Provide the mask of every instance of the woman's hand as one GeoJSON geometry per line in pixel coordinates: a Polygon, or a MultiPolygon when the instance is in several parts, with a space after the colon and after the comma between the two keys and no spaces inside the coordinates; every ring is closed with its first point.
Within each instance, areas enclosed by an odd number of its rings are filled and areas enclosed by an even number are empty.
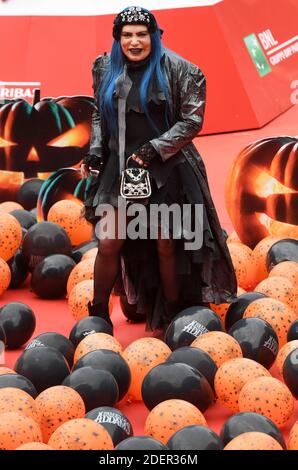
{"type": "Polygon", "coordinates": [[[90,169],[87,164],[82,163],[80,167],[81,177],[84,178],[88,178],[88,177],[90,174],[90,169]]]}
{"type": "Polygon", "coordinates": [[[145,163],[143,161],[138,155],[134,154],[133,153],[131,157],[132,159],[132,160],[136,161],[140,166],[145,168],[149,166],[145,163]]]}

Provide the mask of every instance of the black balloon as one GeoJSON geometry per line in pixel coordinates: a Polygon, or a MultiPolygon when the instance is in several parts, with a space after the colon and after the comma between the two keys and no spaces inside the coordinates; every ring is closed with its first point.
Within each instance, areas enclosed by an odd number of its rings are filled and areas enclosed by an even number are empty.
{"type": "Polygon", "coordinates": [[[188,346],[199,336],[210,331],[224,331],[223,325],[217,314],[208,308],[200,306],[195,306],[183,310],[174,318],[168,327],[165,334],[165,343],[173,350],[183,346],[188,346]]]}
{"type": "Polygon", "coordinates": [[[86,252],[93,248],[98,247],[98,242],[96,241],[88,241],[90,242],[85,242],[81,244],[76,246],[72,251],[71,258],[76,262],[74,263],[79,263],[86,252]]]}
{"type": "Polygon", "coordinates": [[[291,324],[291,325],[288,331],[287,336],[287,342],[293,341],[298,339],[298,319],[291,324]]]}
{"type": "Polygon", "coordinates": [[[91,334],[100,332],[108,334],[113,336],[113,328],[107,321],[102,318],[94,316],[88,316],[80,320],[75,324],[70,333],[69,338],[75,347],[87,336],[91,334]]]}
{"type": "Polygon", "coordinates": [[[294,239],[285,239],[277,242],[272,245],[267,254],[266,262],[268,271],[271,271],[274,266],[284,261],[291,261],[298,262],[298,240],[294,239]]]}
{"type": "Polygon", "coordinates": [[[120,305],[123,313],[126,318],[130,321],[134,323],[138,323],[145,322],[146,320],[146,315],[141,313],[137,313],[137,306],[133,304],[129,304],[125,295],[121,295],[123,296],[120,296],[120,305]]]}
{"type": "Polygon", "coordinates": [[[236,339],[242,349],[243,357],[251,359],[259,363],[268,369],[271,367],[275,360],[278,353],[279,344],[277,335],[269,323],[262,319],[253,317],[254,318],[245,318],[240,320],[234,324],[228,333],[234,338],[236,339]]]}
{"type": "Polygon", "coordinates": [[[114,450],[122,450],[120,451],[127,450],[151,450],[155,451],[164,450],[168,450],[168,447],[166,446],[161,442],[153,438],[145,436],[138,436],[136,437],[131,437],[126,439],[116,446],[114,450]]]}
{"type": "Polygon", "coordinates": [[[225,319],[225,328],[227,332],[238,320],[242,319],[246,309],[251,302],[258,299],[267,297],[265,294],[257,292],[249,292],[241,295],[234,301],[232,302],[227,311],[225,319]]]}
{"type": "Polygon", "coordinates": [[[205,376],[205,377],[214,391],[214,379],[217,369],[217,367],[211,356],[201,349],[188,346],[177,349],[171,353],[166,362],[179,363],[183,363],[188,365],[196,369],[205,376]]]}
{"type": "Polygon", "coordinates": [[[298,399],[298,348],[294,350],[290,353],[289,353],[283,365],[283,377],[286,384],[295,398],[298,399]]]}
{"type": "Polygon", "coordinates": [[[100,407],[92,410],[88,412],[84,417],[90,419],[102,425],[107,430],[111,437],[114,445],[115,446],[125,439],[133,436],[133,429],[131,424],[128,418],[119,410],[115,408],[109,407],[100,407]]]}
{"type": "Polygon", "coordinates": [[[29,379],[24,376],[18,374],[14,374],[12,373],[10,374],[4,374],[0,375],[0,388],[5,388],[9,387],[21,389],[22,390],[29,394],[34,399],[38,396],[37,391],[33,384],[29,379]]]}
{"type": "Polygon", "coordinates": [[[14,216],[19,222],[22,228],[24,228],[27,230],[33,225],[37,223],[36,219],[32,213],[26,210],[21,209],[17,209],[10,212],[10,214],[14,216]]]}
{"type": "Polygon", "coordinates": [[[124,397],[128,390],[130,385],[131,380],[131,376],[130,369],[127,363],[121,355],[111,350],[103,349],[98,349],[90,352],[86,354],[77,361],[73,369],[75,371],[84,367],[91,367],[95,369],[99,369],[107,371],[111,373],[114,377],[117,383],[119,391],[119,396],[118,400],[120,400],[124,397]]]}
{"type": "Polygon", "coordinates": [[[28,266],[24,257],[21,250],[18,250],[15,255],[8,263],[11,273],[11,280],[9,285],[9,289],[16,289],[22,286],[22,285],[25,281],[29,273],[29,271],[28,266]]]}
{"type": "Polygon", "coordinates": [[[170,399],[179,399],[187,401],[193,404],[203,412],[210,406],[214,399],[214,395],[212,389],[207,380],[197,369],[182,363],[165,363],[156,366],[150,370],[143,380],[142,387],[142,397],[146,407],[150,410],[160,403],[170,399]]]}
{"type": "Polygon", "coordinates": [[[286,447],[284,439],[282,434],[277,426],[267,417],[257,413],[253,412],[240,412],[230,417],[224,424],[221,430],[220,437],[222,438],[224,446],[225,446],[233,439],[239,435],[248,432],[261,432],[269,435],[275,439],[285,450],[286,447]]]}
{"type": "Polygon", "coordinates": [[[29,342],[27,346],[26,345],[26,350],[38,347],[51,347],[58,350],[64,357],[67,361],[70,368],[72,367],[73,363],[74,351],[74,347],[71,341],[67,338],[61,334],[56,332],[47,332],[39,335],[29,342]]]}
{"type": "Polygon", "coordinates": [[[62,385],[70,387],[77,391],[80,395],[84,402],[85,406],[87,412],[95,408],[103,406],[110,406],[112,407],[117,403],[119,395],[118,385],[113,375],[109,372],[105,370],[96,369],[92,367],[83,367],[72,372],[63,382],[62,385]]]}
{"type": "Polygon", "coordinates": [[[49,299],[62,297],[66,295],[68,278],[75,265],[73,259],[68,256],[59,254],[56,254],[45,257],[41,262],[37,264],[33,271],[31,279],[31,288],[34,293],[41,298],[49,299]]]}
{"type": "Polygon", "coordinates": [[[1,307],[0,312],[0,325],[4,329],[6,337],[6,344],[9,349],[17,349],[28,341],[31,337],[35,329],[36,321],[34,313],[28,305],[20,302],[12,302],[1,307]]]}
{"type": "Polygon", "coordinates": [[[2,326],[0,324],[0,341],[4,343],[5,346],[6,343],[6,337],[5,332],[2,326]]]}
{"type": "Polygon", "coordinates": [[[171,437],[167,443],[167,447],[171,450],[223,450],[223,443],[220,437],[213,431],[209,428],[205,426],[192,425],[183,428],[179,430],[171,437]]]}
{"type": "Polygon", "coordinates": [[[71,256],[71,242],[65,230],[57,224],[50,222],[41,222],[30,227],[23,241],[22,250],[28,265],[30,269],[32,269],[47,256],[55,254],[63,254],[67,256],[71,256]]]}
{"type": "Polygon", "coordinates": [[[62,354],[58,350],[51,347],[37,347],[31,349],[25,350],[18,359],[15,366],[15,371],[28,378],[34,385],[38,393],[39,393],[48,388],[57,385],[61,385],[62,382],[69,373],[69,368],[66,360],[62,354]]]}
{"type": "Polygon", "coordinates": [[[22,184],[22,185],[18,191],[17,196],[17,200],[26,210],[30,210],[36,207],[39,191],[44,182],[44,180],[36,178],[29,180],[22,184]]]}
{"type": "Polygon", "coordinates": [[[37,211],[37,207],[34,207],[34,208],[30,210],[30,213],[36,218],[37,218],[37,214],[38,216],[37,211]]]}

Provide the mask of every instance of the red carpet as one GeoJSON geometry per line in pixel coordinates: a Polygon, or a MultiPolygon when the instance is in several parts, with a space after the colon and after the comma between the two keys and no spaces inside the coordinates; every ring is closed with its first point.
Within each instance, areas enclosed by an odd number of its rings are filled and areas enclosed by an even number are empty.
{"type": "MultiPolygon", "coordinates": [[[[253,141],[265,136],[282,135],[297,135],[298,107],[297,105],[260,130],[201,137],[196,140],[196,144],[206,164],[212,194],[223,226],[227,231],[231,233],[232,227],[225,209],[224,200],[224,185],[227,173],[233,160],[244,146],[253,141]]],[[[36,330],[34,336],[47,331],[54,331],[59,332],[67,336],[75,322],[68,311],[67,300],[46,301],[38,298],[30,292],[28,286],[16,291],[8,291],[2,296],[0,305],[13,301],[19,301],[27,303],[33,310],[37,319],[36,330]]],[[[129,343],[141,337],[151,335],[144,331],[144,324],[139,325],[128,324],[123,316],[117,298],[113,310],[112,317],[115,327],[115,336],[125,348],[129,343]]],[[[148,411],[142,403],[135,403],[129,404],[125,403],[118,406],[128,417],[132,423],[135,435],[142,435],[144,424],[148,411]]],[[[219,404],[215,404],[204,414],[208,424],[215,432],[219,432],[224,422],[231,414],[228,410],[219,404]]],[[[6,351],[6,366],[13,367],[20,351],[6,351]]],[[[290,428],[298,418],[298,410],[297,405],[294,415],[283,430],[286,438],[290,428]]],[[[278,378],[277,370],[273,367],[273,374],[278,378]]]]}

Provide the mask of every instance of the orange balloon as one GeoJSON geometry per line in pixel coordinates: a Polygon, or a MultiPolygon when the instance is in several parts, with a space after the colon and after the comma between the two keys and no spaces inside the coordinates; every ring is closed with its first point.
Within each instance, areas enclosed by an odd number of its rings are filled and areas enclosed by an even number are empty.
{"type": "Polygon", "coordinates": [[[62,386],[54,386],[45,390],[39,394],[35,401],[40,424],[43,435],[43,441],[47,443],[53,432],[63,423],[76,418],[83,418],[85,414],[85,407],[84,402],[79,393],[70,387],[62,386]]]}
{"type": "Polygon", "coordinates": [[[262,298],[254,301],[249,304],[244,313],[243,318],[256,317],[260,318],[268,322],[272,327],[278,336],[279,343],[279,347],[282,347],[287,341],[287,335],[289,328],[294,320],[298,319],[295,314],[288,305],[278,300],[270,298],[262,298]]]}
{"type": "Polygon", "coordinates": [[[127,395],[128,400],[142,400],[141,387],[142,387],[143,379],[152,368],[166,361],[171,353],[170,348],[162,341],[156,338],[148,337],[141,338],[129,344],[123,353],[123,357],[127,362],[129,366],[131,374],[131,383],[127,395]]]}
{"type": "Polygon", "coordinates": [[[284,277],[291,281],[294,286],[298,284],[298,263],[293,261],[285,261],[280,263],[273,267],[269,274],[270,278],[272,276],[279,276],[284,277]]]}
{"type": "Polygon", "coordinates": [[[4,212],[0,212],[0,258],[6,261],[13,257],[16,252],[21,245],[22,237],[22,229],[20,224],[15,217],[10,214],[4,212]]]}
{"type": "Polygon", "coordinates": [[[87,222],[82,212],[83,206],[76,201],[65,199],[57,202],[51,207],[48,213],[47,219],[48,221],[56,223],[65,229],[71,241],[72,245],[77,245],[84,242],[90,241],[92,237],[93,232],[93,228],[91,224],[87,222]]]}
{"type": "Polygon", "coordinates": [[[238,285],[245,289],[252,289],[254,284],[254,264],[253,251],[247,246],[241,243],[229,243],[228,248],[231,256],[237,279],[238,285]]]}
{"type": "Polygon", "coordinates": [[[269,297],[271,297],[285,303],[296,313],[298,306],[298,288],[294,286],[288,279],[280,276],[271,276],[266,279],[262,281],[255,287],[255,291],[260,292],[265,294],[269,297]]]}
{"type": "Polygon", "coordinates": [[[243,356],[241,348],[238,342],[231,336],[226,333],[215,331],[211,331],[200,336],[195,339],[191,345],[192,347],[196,347],[204,351],[209,354],[216,364],[218,368],[226,361],[230,359],[237,358],[242,358],[243,356]]]}
{"type": "Polygon", "coordinates": [[[216,372],[214,384],[217,397],[221,402],[234,412],[239,412],[238,398],[241,390],[247,382],[258,377],[266,376],[271,377],[271,375],[267,369],[260,364],[250,359],[244,358],[237,358],[226,361],[223,365],[222,364],[216,372]]]}
{"type": "Polygon", "coordinates": [[[86,354],[92,351],[99,349],[106,349],[111,350],[120,354],[122,353],[122,346],[117,339],[112,336],[105,333],[94,333],[89,335],[82,340],[78,345],[75,351],[74,358],[74,364],[82,357],[86,354]]]}
{"type": "Polygon", "coordinates": [[[1,413],[0,426],[0,448],[3,450],[13,450],[25,443],[32,442],[42,442],[42,435],[41,430],[39,426],[32,418],[16,412],[7,412],[1,413]]]}
{"type": "Polygon", "coordinates": [[[279,351],[276,360],[276,365],[281,375],[282,375],[283,367],[285,361],[287,357],[293,350],[298,348],[298,340],[294,340],[285,344],[279,351]]]}
{"type": "Polygon", "coordinates": [[[89,302],[92,302],[93,298],[93,293],[94,285],[93,280],[86,280],[80,282],[74,286],[69,295],[68,301],[68,305],[73,318],[77,321],[87,316],[89,316],[88,305],[89,302]]]}
{"type": "Polygon", "coordinates": [[[82,261],[81,261],[74,267],[69,276],[67,284],[67,291],[68,295],[69,295],[74,286],[81,282],[85,280],[93,280],[94,276],[94,265],[95,259],[93,258],[89,258],[82,261]]]}
{"type": "Polygon", "coordinates": [[[2,367],[1,365],[0,370],[0,375],[9,374],[16,374],[16,372],[12,369],[6,367],[2,367]]]}
{"type": "Polygon", "coordinates": [[[85,253],[84,254],[82,257],[81,261],[82,261],[89,258],[95,258],[97,255],[98,249],[99,248],[96,247],[92,248],[85,253]]]}
{"type": "Polygon", "coordinates": [[[267,434],[260,432],[247,432],[237,436],[233,439],[225,446],[224,450],[283,450],[281,446],[274,438],[267,434]]]}
{"type": "Polygon", "coordinates": [[[291,428],[288,440],[288,450],[298,450],[298,421],[296,421],[292,428],[291,428]]]}
{"type": "Polygon", "coordinates": [[[44,443],[38,442],[32,442],[21,445],[14,450],[54,450],[53,448],[48,445],[44,443]]]}
{"type": "Polygon", "coordinates": [[[55,431],[50,437],[49,444],[54,450],[113,450],[114,446],[111,438],[107,430],[100,424],[90,419],[83,418],[81,419],[73,419],[63,424],[58,428],[55,431]]]}
{"type": "Polygon", "coordinates": [[[0,258],[0,296],[6,291],[10,283],[11,279],[11,273],[10,269],[8,265],[4,260],[0,258]]]}
{"type": "Polygon", "coordinates": [[[0,389],[0,413],[9,412],[18,412],[33,419],[38,423],[38,416],[36,407],[34,399],[30,395],[24,391],[20,389],[11,387],[7,387],[0,389]]]}
{"type": "Polygon", "coordinates": [[[12,201],[7,201],[0,204],[0,212],[4,212],[9,213],[15,210],[21,210],[25,208],[20,204],[16,202],[12,201]]]}
{"type": "Polygon", "coordinates": [[[206,426],[207,424],[206,419],[199,409],[192,404],[183,400],[175,399],[171,399],[162,402],[152,409],[148,415],[145,423],[144,432],[145,435],[150,436],[166,444],[172,435],[179,430],[187,426],[194,425],[201,425],[206,426]]]}
{"type": "Polygon", "coordinates": [[[253,255],[255,264],[255,275],[254,284],[256,284],[268,277],[268,272],[266,264],[267,254],[272,245],[285,237],[271,235],[266,237],[258,243],[255,247],[253,251],[253,255]]]}
{"type": "Polygon", "coordinates": [[[230,244],[228,243],[233,243],[237,242],[238,243],[242,243],[238,235],[235,230],[233,231],[229,235],[227,239],[227,243],[230,244]]]}
{"type": "MultiPolygon", "coordinates": [[[[210,303],[210,307],[219,317],[223,322],[224,323],[228,308],[229,308],[230,304],[231,303],[216,304],[210,303]]],[[[239,296],[246,292],[244,289],[238,286],[237,291],[237,296],[239,296]]]]}
{"type": "Polygon", "coordinates": [[[294,399],[289,389],[285,384],[273,377],[260,377],[250,381],[245,385],[244,385],[239,395],[239,408],[240,412],[255,412],[263,415],[270,419],[279,427],[281,427],[285,425],[292,415],[294,408],[294,399]]]}

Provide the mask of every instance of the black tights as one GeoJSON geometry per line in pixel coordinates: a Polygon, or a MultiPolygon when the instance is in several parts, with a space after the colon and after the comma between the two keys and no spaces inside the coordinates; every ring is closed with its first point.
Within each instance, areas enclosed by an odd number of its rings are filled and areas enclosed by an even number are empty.
{"type": "MultiPolygon", "coordinates": [[[[98,251],[95,262],[94,269],[94,294],[93,305],[98,303],[107,306],[111,292],[120,269],[120,252],[125,240],[118,238],[117,234],[118,230],[117,224],[117,211],[115,211],[115,221],[116,233],[114,238],[105,238],[100,240],[98,246],[98,251]]],[[[178,300],[179,296],[179,285],[176,266],[175,247],[175,240],[169,239],[162,239],[160,233],[157,240],[156,239],[160,275],[162,283],[164,296],[166,301],[171,302],[178,300]]]]}

